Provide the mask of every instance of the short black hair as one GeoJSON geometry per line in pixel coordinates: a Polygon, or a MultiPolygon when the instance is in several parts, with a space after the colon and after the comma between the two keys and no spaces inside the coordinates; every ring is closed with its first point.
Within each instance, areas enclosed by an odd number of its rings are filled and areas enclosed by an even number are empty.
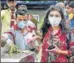
{"type": "Polygon", "coordinates": [[[16,18],[19,13],[19,15],[23,15],[28,14],[26,5],[21,5],[21,7],[17,9],[16,14],[16,18]]]}
{"type": "Polygon", "coordinates": [[[69,3],[69,7],[74,8],[74,1],[72,1],[69,3]]]}
{"type": "Polygon", "coordinates": [[[23,16],[28,13],[24,11],[21,11],[17,10],[16,13],[16,19],[18,15],[21,15],[23,16]],[[23,12],[23,13],[22,14],[22,12],[23,12]]]}
{"type": "Polygon", "coordinates": [[[7,0],[7,2],[13,2],[17,0],[15,0],[7,0]]]}

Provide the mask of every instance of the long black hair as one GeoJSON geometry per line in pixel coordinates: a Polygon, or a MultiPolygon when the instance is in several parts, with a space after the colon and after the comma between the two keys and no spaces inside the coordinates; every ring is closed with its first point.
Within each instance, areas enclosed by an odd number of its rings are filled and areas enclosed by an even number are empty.
{"type": "Polygon", "coordinates": [[[63,32],[66,32],[65,23],[65,18],[63,12],[61,8],[55,5],[54,5],[50,6],[50,7],[44,19],[44,21],[41,29],[43,37],[45,37],[43,36],[47,33],[48,29],[51,25],[48,19],[49,14],[50,12],[55,10],[59,12],[62,18],[61,23],[59,25],[63,32]]]}

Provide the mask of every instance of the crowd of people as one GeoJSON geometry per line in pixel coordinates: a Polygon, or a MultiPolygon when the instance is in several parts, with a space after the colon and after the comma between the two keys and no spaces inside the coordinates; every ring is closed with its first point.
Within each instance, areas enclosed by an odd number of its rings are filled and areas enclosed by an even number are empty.
{"type": "Polygon", "coordinates": [[[28,13],[26,5],[19,5],[16,9],[16,1],[14,0],[7,0],[8,9],[2,10],[1,11],[1,21],[2,25],[1,38],[1,47],[7,48],[8,46],[8,49],[4,49],[10,53],[14,53],[15,51],[18,52],[18,50],[29,50],[34,52],[39,56],[35,57],[38,59],[35,61],[40,62],[48,62],[52,63],[57,62],[74,62],[74,1],[70,1],[69,3],[65,4],[62,2],[60,2],[55,5],[51,5],[48,10],[45,17],[41,28],[40,29],[42,30],[38,30],[37,27],[38,22],[33,16],[28,13]]]}

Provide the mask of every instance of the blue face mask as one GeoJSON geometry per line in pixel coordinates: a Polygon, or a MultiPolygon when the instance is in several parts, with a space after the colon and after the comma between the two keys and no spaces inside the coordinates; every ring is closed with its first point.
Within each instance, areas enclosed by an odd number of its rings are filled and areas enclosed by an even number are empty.
{"type": "Polygon", "coordinates": [[[19,21],[21,22],[17,22],[19,23],[17,24],[20,29],[22,29],[26,26],[27,22],[25,21],[19,21]]]}

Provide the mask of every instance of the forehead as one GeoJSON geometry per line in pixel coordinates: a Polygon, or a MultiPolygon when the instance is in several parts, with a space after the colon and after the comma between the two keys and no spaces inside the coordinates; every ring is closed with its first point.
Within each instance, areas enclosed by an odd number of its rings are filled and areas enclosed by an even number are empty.
{"type": "Polygon", "coordinates": [[[26,17],[26,15],[17,15],[17,18],[20,19],[25,19],[26,17]]]}
{"type": "Polygon", "coordinates": [[[7,3],[15,3],[15,1],[10,1],[7,3]]]}
{"type": "Polygon", "coordinates": [[[48,14],[51,15],[49,14],[57,15],[61,15],[59,11],[55,10],[52,11],[48,14]]]}

